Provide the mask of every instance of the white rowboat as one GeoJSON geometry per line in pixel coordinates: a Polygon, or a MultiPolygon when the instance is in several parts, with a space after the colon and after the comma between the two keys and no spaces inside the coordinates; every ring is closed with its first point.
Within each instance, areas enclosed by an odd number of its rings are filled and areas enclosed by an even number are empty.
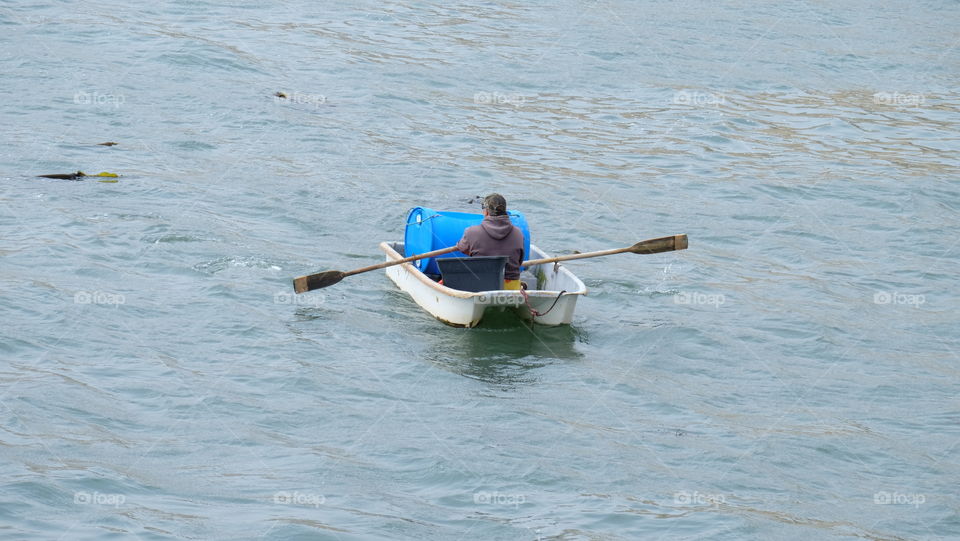
{"type": "MultiPolygon", "coordinates": [[[[521,318],[540,324],[550,326],[570,324],[578,298],[588,292],[584,283],[560,263],[548,263],[530,266],[520,278],[528,283],[527,302],[520,291],[506,290],[475,292],[456,290],[435,282],[409,262],[385,268],[387,276],[427,312],[446,324],[457,327],[473,327],[479,324],[488,308],[495,307],[514,307],[521,318]],[[529,308],[543,315],[534,316],[529,308]]],[[[380,248],[385,254],[387,263],[404,259],[404,242],[380,242],[380,248]]],[[[550,257],[531,243],[528,259],[542,259],[550,257]]]]}

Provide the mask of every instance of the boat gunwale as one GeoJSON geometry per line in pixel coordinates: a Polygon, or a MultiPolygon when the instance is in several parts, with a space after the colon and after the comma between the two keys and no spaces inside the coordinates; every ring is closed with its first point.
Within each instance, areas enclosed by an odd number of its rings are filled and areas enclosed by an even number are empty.
{"type": "MultiPolygon", "coordinates": [[[[469,292],[451,288],[434,281],[425,275],[421,270],[416,268],[411,262],[400,264],[403,269],[412,274],[420,281],[441,294],[452,297],[467,299],[494,294],[502,298],[503,295],[515,296],[522,299],[522,293],[517,290],[492,290],[477,292],[469,292]]],[[[539,297],[554,298],[560,294],[567,295],[585,295],[587,291],[586,285],[568,269],[559,263],[555,263],[560,269],[570,274],[583,289],[576,291],[527,290],[527,296],[535,298],[539,297]]],[[[389,241],[382,241],[379,246],[391,260],[396,261],[405,257],[394,249],[389,241]]],[[[547,254],[534,245],[531,245],[531,251],[536,250],[548,257],[547,254]]]]}

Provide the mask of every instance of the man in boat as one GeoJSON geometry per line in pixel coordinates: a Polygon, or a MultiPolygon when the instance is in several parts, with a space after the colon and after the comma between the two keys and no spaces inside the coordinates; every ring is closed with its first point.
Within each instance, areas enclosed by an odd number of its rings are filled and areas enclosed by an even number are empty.
{"type": "Polygon", "coordinates": [[[508,215],[505,198],[496,192],[484,198],[482,205],[484,218],[481,224],[467,228],[457,246],[460,251],[469,256],[508,256],[504,271],[504,290],[521,290],[520,275],[520,265],[524,257],[524,239],[523,232],[512,224],[508,215]]]}

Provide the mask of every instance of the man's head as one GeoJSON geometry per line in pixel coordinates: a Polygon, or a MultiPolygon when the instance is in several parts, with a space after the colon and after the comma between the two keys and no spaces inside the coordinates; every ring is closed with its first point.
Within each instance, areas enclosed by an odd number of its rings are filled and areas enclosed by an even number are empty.
{"type": "Polygon", "coordinates": [[[482,206],[485,213],[490,216],[495,216],[506,215],[506,202],[504,197],[497,193],[492,193],[484,198],[482,206]]]}

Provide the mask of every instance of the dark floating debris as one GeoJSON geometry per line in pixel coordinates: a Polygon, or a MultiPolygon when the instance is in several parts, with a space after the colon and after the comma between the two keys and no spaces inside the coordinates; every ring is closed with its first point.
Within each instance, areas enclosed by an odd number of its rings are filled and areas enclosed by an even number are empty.
{"type": "Polygon", "coordinates": [[[38,177],[56,179],[71,180],[75,180],[87,176],[81,171],[77,171],[76,173],[60,174],[54,174],[38,175],[38,177]]]}
{"type": "MultiPolygon", "coordinates": [[[[120,177],[117,174],[108,172],[103,172],[93,175],[88,175],[80,171],[74,173],[58,174],[52,174],[38,175],[38,177],[44,178],[68,180],[78,180],[85,177],[105,177],[114,179],[120,177]]],[[[110,180],[105,182],[111,182],[110,180]]]]}
{"type": "Polygon", "coordinates": [[[114,146],[119,144],[116,142],[109,141],[107,142],[99,143],[96,145],[101,146],[114,146]]]}

